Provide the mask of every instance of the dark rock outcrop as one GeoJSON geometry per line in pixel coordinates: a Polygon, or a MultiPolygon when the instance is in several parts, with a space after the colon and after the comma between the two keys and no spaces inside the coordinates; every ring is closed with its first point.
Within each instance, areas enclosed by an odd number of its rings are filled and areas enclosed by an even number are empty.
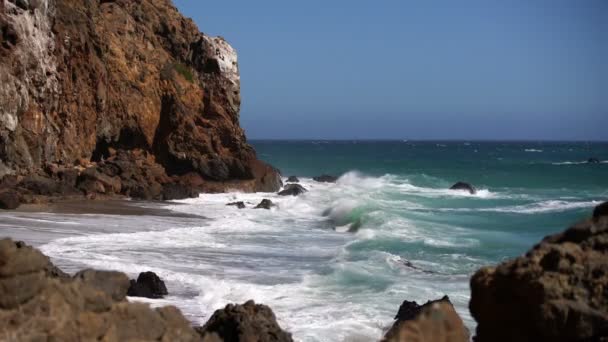
{"type": "Polygon", "coordinates": [[[303,193],[307,192],[307,190],[302,186],[298,184],[287,184],[282,191],[279,192],[278,195],[283,196],[297,196],[303,193]]]}
{"type": "Polygon", "coordinates": [[[471,294],[470,309],[473,316],[478,321],[476,341],[599,341],[608,339],[608,218],[605,214],[606,203],[597,207],[595,218],[578,223],[560,234],[549,236],[523,256],[496,266],[481,268],[471,279],[471,294]]]}
{"type": "Polygon", "coordinates": [[[313,176],[313,180],[319,182],[331,183],[335,183],[337,180],[339,178],[331,175],[324,175],[326,174],[314,177],[313,176]]]}
{"type": "Polygon", "coordinates": [[[593,212],[593,216],[592,216],[594,220],[598,220],[603,217],[608,217],[608,202],[605,202],[595,207],[593,212]]]}
{"type": "Polygon", "coordinates": [[[589,158],[587,161],[587,163],[594,164],[600,163],[600,160],[597,158],[591,157],[593,158],[589,158]]]}
{"type": "Polygon", "coordinates": [[[27,341],[86,341],[90,340],[119,341],[135,340],[142,341],[199,341],[201,338],[177,309],[173,307],[151,309],[148,305],[124,302],[124,286],[126,278],[124,274],[86,271],[71,279],[57,279],[48,275],[45,270],[48,265],[48,258],[37,250],[28,246],[18,244],[8,239],[0,240],[0,311],[0,336],[2,340],[27,341]]]}
{"type": "Polygon", "coordinates": [[[168,201],[173,200],[188,198],[195,198],[199,196],[199,192],[195,189],[193,187],[189,186],[179,183],[169,183],[163,185],[162,192],[161,191],[162,200],[168,201]]]}
{"type": "Polygon", "coordinates": [[[467,191],[471,194],[475,194],[477,193],[477,189],[476,191],[475,187],[468,183],[459,181],[450,187],[450,190],[462,190],[467,191]]]}
{"type": "Polygon", "coordinates": [[[395,318],[395,322],[385,335],[383,341],[419,341],[423,342],[444,341],[465,342],[469,340],[469,334],[461,319],[456,312],[448,297],[446,296],[438,300],[429,301],[421,306],[414,301],[409,301],[405,300],[401,305],[395,318]]]}
{"type": "Polygon", "coordinates": [[[245,203],[241,201],[236,201],[238,202],[232,202],[225,205],[230,206],[235,206],[239,209],[243,209],[247,207],[246,206],[245,203]]]}
{"type": "Polygon", "coordinates": [[[299,183],[299,179],[295,176],[289,176],[286,181],[288,183],[299,183]]]}
{"type": "Polygon", "coordinates": [[[241,305],[228,304],[224,309],[217,310],[203,327],[196,329],[203,338],[214,336],[221,338],[225,342],[253,341],[264,342],[289,342],[293,341],[291,334],[285,331],[280,327],[272,310],[267,306],[253,303],[255,301],[249,301],[241,305]]]}
{"type": "Polygon", "coordinates": [[[20,177],[14,188],[23,193],[24,201],[37,201],[42,197],[70,196],[85,193],[87,197],[120,195],[148,199],[172,199],[196,196],[185,188],[200,191],[222,191],[228,188],[246,191],[279,191],[281,181],[277,170],[258,160],[239,125],[240,97],[240,80],[236,52],[224,39],[201,34],[191,19],[184,18],[169,0],[115,1],[57,0],[23,1],[5,0],[0,8],[0,176],[11,175],[20,177]]]}
{"type": "Polygon", "coordinates": [[[20,196],[16,191],[8,190],[0,192],[0,209],[8,210],[12,210],[18,208],[20,204],[20,196]]]}
{"type": "Polygon", "coordinates": [[[272,209],[270,208],[275,206],[275,205],[271,200],[267,199],[263,199],[254,209],[272,209]]]}
{"type": "Polygon", "coordinates": [[[168,295],[168,291],[164,282],[153,272],[141,272],[136,280],[130,280],[130,284],[126,293],[128,296],[152,298],[156,299],[158,298],[162,298],[166,295],[168,295]]]}

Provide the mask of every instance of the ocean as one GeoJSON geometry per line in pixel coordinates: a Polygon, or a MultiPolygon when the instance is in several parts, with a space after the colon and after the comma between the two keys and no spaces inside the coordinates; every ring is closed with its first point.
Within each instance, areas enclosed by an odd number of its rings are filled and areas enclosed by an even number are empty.
{"type": "Polygon", "coordinates": [[[275,194],[247,193],[203,194],[198,198],[165,203],[134,203],[148,208],[171,210],[175,215],[129,215],[2,212],[0,227],[19,238],[32,241],[59,266],[73,272],[84,267],[116,269],[135,277],[138,272],[152,270],[165,279],[170,295],[162,300],[146,300],[154,305],[176,304],[194,323],[203,324],[215,310],[231,302],[241,303],[250,299],[269,305],[275,313],[282,327],[290,331],[298,341],[376,341],[391,324],[401,302],[406,299],[422,302],[448,295],[471,331],[476,326],[468,311],[470,276],[478,269],[522,254],[546,235],[561,231],[576,221],[590,216],[593,207],[608,198],[608,143],[554,142],[277,141],[252,141],[259,157],[280,169],[284,177],[296,175],[308,192],[297,197],[282,197],[275,194]],[[447,189],[457,181],[469,182],[478,189],[477,195],[447,189]],[[317,183],[311,178],[321,174],[340,175],[337,183],[317,183]],[[278,205],[270,210],[252,209],[264,197],[278,205]],[[248,208],[240,209],[225,204],[243,200],[248,208]],[[598,158],[599,163],[586,163],[590,157],[598,158]]]}

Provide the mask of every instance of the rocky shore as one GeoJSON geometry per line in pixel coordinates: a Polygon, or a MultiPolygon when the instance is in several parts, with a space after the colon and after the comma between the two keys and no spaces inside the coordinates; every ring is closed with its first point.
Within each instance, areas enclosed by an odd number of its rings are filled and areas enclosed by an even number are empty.
{"type": "Polygon", "coordinates": [[[169,0],[126,1],[40,0],[7,0],[0,3],[0,201],[0,208],[11,209],[22,203],[38,203],[68,198],[90,198],[126,197],[161,200],[190,197],[200,192],[220,192],[230,188],[245,191],[277,191],[281,185],[278,171],[258,159],[239,125],[240,95],[240,79],[236,51],[222,37],[210,37],[200,32],[192,20],[182,16],[169,0]]]}
{"type": "MultiPolygon", "coordinates": [[[[447,296],[421,305],[405,299],[397,311],[394,324],[386,330],[383,341],[469,341],[471,336],[476,341],[608,341],[608,232],[608,202],[596,207],[592,218],[578,223],[561,233],[547,237],[524,255],[496,266],[482,268],[472,276],[470,310],[477,323],[476,332],[468,332],[447,296]]],[[[182,341],[292,341],[291,334],[281,328],[271,308],[249,301],[241,305],[230,304],[214,313],[207,323],[200,327],[192,327],[177,308],[171,307],[152,309],[146,304],[127,302],[126,295],[135,295],[144,285],[151,288],[142,295],[153,298],[168,293],[163,282],[155,274],[142,273],[135,282],[121,272],[84,270],[70,276],[54,266],[46,256],[24,243],[5,239],[0,242],[0,340],[16,341],[47,340],[77,341],[94,339],[108,341],[137,340],[182,341]]]]}

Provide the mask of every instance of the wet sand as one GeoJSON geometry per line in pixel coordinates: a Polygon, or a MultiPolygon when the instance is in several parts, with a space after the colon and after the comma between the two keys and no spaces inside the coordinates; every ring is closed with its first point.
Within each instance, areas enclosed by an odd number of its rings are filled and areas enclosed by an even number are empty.
{"type": "Polygon", "coordinates": [[[54,239],[94,234],[121,233],[130,233],[143,230],[149,227],[153,229],[166,229],[170,227],[196,225],[207,218],[200,216],[182,213],[166,209],[166,205],[182,205],[172,202],[135,201],[123,199],[114,199],[112,200],[76,200],[62,201],[45,204],[39,204],[23,205],[16,210],[8,211],[0,211],[0,238],[9,237],[15,240],[22,240],[31,245],[38,246],[45,244],[54,239]],[[146,222],[141,224],[136,222],[146,222]]]}
{"type": "MultiPolygon", "coordinates": [[[[124,215],[139,216],[143,215],[154,216],[195,217],[202,218],[201,216],[193,215],[172,211],[165,208],[168,202],[145,201],[141,201],[122,199],[109,199],[107,200],[77,200],[59,201],[46,204],[26,204],[13,211],[19,213],[45,213],[68,214],[90,214],[113,215],[124,215]]],[[[170,202],[174,205],[181,205],[178,203],[170,202]]]]}

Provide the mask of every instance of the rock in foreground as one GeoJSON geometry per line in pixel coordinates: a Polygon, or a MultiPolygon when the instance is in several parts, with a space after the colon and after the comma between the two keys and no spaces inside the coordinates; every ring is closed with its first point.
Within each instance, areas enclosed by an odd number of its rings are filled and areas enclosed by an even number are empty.
{"type": "Polygon", "coordinates": [[[218,336],[225,342],[250,342],[289,342],[293,341],[290,333],[285,331],[280,327],[272,310],[267,306],[253,303],[255,301],[249,301],[241,305],[228,304],[224,309],[217,310],[203,327],[197,329],[203,338],[209,338],[213,341],[213,336],[218,336]]]}
{"type": "MultiPolygon", "coordinates": [[[[45,255],[22,242],[15,242],[4,238],[0,243],[0,341],[188,341],[221,342],[257,341],[262,342],[285,342],[292,341],[290,334],[280,328],[270,307],[249,301],[243,305],[227,305],[225,309],[217,310],[204,327],[194,330],[177,308],[171,306],[153,309],[146,304],[126,302],[126,297],[129,280],[124,273],[109,271],[84,270],[70,277],[53,266],[45,255]]],[[[138,277],[138,284],[148,284],[155,293],[166,293],[166,289],[158,277],[151,272],[145,272],[138,277]]]]}
{"type": "Polygon", "coordinates": [[[397,320],[385,335],[383,341],[397,342],[406,341],[433,342],[437,341],[448,342],[465,342],[469,341],[469,334],[462,321],[456,312],[448,297],[444,296],[442,299],[431,301],[419,306],[415,301],[404,301],[400,307],[395,319],[397,320]]]}
{"type": "Polygon", "coordinates": [[[49,262],[48,258],[37,250],[27,246],[19,246],[9,239],[0,240],[0,311],[0,339],[19,341],[86,341],[90,340],[119,341],[135,340],[142,341],[199,341],[200,337],[176,308],[168,307],[153,309],[144,304],[125,302],[124,297],[128,280],[124,274],[113,272],[86,271],[72,279],[60,279],[52,277],[45,272],[49,262]],[[112,284],[124,284],[113,288],[112,284]]]}
{"type": "MultiPolygon", "coordinates": [[[[608,340],[608,219],[605,212],[597,209],[594,219],[581,222],[561,233],[547,237],[525,255],[493,267],[482,268],[471,279],[471,294],[470,309],[473,316],[478,321],[476,341],[484,342],[519,341],[595,341],[608,340]]],[[[597,208],[606,208],[605,203],[597,208]]]]}
{"type": "Polygon", "coordinates": [[[153,298],[162,298],[166,295],[169,295],[165,283],[154,272],[141,272],[136,280],[130,279],[130,285],[127,292],[128,296],[140,297],[153,298]]]}

